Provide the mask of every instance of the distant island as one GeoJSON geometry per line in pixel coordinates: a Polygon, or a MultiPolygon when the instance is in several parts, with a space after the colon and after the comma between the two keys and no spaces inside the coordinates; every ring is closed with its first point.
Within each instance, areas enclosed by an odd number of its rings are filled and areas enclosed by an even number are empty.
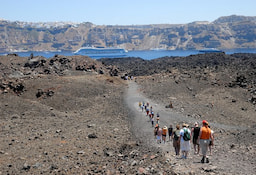
{"type": "Polygon", "coordinates": [[[64,22],[38,23],[33,23],[14,21],[0,20],[0,34],[1,38],[0,43],[0,52],[31,51],[74,51],[86,46],[105,47],[117,47],[129,50],[150,50],[156,48],[163,48],[167,50],[184,50],[209,48],[226,49],[249,48],[256,48],[256,17],[242,16],[233,15],[229,16],[221,17],[212,22],[204,21],[198,21],[185,24],[163,24],[141,25],[95,25],[89,22],[80,23],[64,22]]]}

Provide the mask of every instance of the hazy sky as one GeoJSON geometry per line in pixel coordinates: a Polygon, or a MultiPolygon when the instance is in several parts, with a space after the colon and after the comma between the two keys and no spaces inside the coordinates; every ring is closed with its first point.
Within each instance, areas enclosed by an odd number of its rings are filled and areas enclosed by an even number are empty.
{"type": "Polygon", "coordinates": [[[233,14],[247,16],[256,16],[256,0],[0,0],[0,18],[12,21],[43,22],[68,21],[77,22],[91,22],[98,25],[110,25],[153,24],[183,24],[195,21],[213,21],[221,16],[228,16],[233,14]]]}

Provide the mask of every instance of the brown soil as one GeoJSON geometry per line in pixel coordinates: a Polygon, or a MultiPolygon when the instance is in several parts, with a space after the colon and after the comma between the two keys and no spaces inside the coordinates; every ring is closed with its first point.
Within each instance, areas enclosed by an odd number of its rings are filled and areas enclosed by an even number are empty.
{"type": "MultiPolygon", "coordinates": [[[[171,58],[176,67],[160,59],[150,62],[142,60],[136,61],[129,60],[137,65],[154,65],[158,69],[148,71],[148,67],[139,66],[139,70],[145,75],[136,77],[136,83],[125,81],[118,77],[112,77],[108,74],[126,73],[134,75],[139,75],[131,64],[124,63],[122,68],[116,59],[116,65],[109,65],[105,59],[104,64],[86,57],[67,57],[57,56],[50,59],[38,58],[30,60],[14,56],[1,56],[1,73],[0,128],[1,132],[0,143],[0,174],[210,174],[255,174],[255,147],[256,143],[255,134],[256,119],[253,95],[255,88],[255,69],[249,69],[248,64],[255,65],[249,58],[243,62],[246,69],[242,66],[238,69],[234,69],[236,65],[231,61],[232,65],[220,64],[218,69],[212,69],[211,66],[203,69],[196,68],[192,69],[184,64],[191,65],[183,59],[171,58]],[[137,107],[139,100],[149,101],[160,114],[162,123],[167,125],[185,122],[192,126],[194,121],[208,120],[216,134],[216,140],[210,164],[199,164],[200,157],[194,156],[192,151],[188,160],[179,159],[173,155],[172,143],[168,142],[164,145],[155,145],[152,129],[141,111],[137,107]],[[172,101],[174,108],[164,108],[172,101]],[[239,79],[240,75],[245,75],[246,81],[239,79]],[[170,65],[164,68],[158,65],[170,65]],[[180,62],[186,62],[180,66],[180,62]]],[[[202,56],[198,56],[196,59],[200,60],[202,56]]],[[[231,57],[235,60],[239,57],[231,57]]]]}

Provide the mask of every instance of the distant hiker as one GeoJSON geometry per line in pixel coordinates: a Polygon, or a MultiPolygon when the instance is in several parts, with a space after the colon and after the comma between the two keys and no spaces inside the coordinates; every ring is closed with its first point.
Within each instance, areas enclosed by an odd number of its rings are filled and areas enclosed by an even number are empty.
{"type": "Polygon", "coordinates": [[[149,108],[147,106],[146,110],[146,114],[148,117],[149,113],[149,108]]]}
{"type": "Polygon", "coordinates": [[[151,111],[151,114],[154,118],[154,113],[155,112],[151,111]]]}
{"type": "Polygon", "coordinates": [[[158,127],[157,136],[157,143],[160,144],[161,142],[162,135],[162,131],[161,127],[158,127]]]}
{"type": "Polygon", "coordinates": [[[156,119],[156,123],[159,124],[160,124],[160,118],[158,116],[156,119]]]}
{"type": "MultiPolygon", "coordinates": [[[[212,139],[214,139],[214,131],[211,129],[212,140],[210,137],[209,141],[210,139],[209,148],[210,155],[212,155],[212,151],[213,141],[212,139]]],[[[210,128],[210,125],[207,126],[210,128]]]]}
{"type": "Polygon", "coordinates": [[[187,124],[183,123],[182,127],[183,127],[180,131],[180,147],[182,154],[182,158],[186,159],[188,155],[188,153],[190,150],[190,135],[191,131],[189,129],[187,124]]]}
{"type": "Polygon", "coordinates": [[[154,130],[154,134],[155,140],[157,137],[157,132],[159,128],[159,126],[160,125],[156,124],[154,130]]]}
{"type": "Polygon", "coordinates": [[[200,149],[202,150],[203,158],[201,159],[201,163],[204,163],[206,159],[206,163],[209,163],[209,158],[207,156],[207,151],[210,141],[210,137],[212,140],[212,144],[213,146],[213,141],[214,141],[211,133],[211,129],[208,126],[208,122],[205,120],[202,121],[203,126],[201,127],[198,139],[200,139],[200,149]]]}
{"type": "Polygon", "coordinates": [[[139,108],[141,108],[142,104],[141,100],[139,103],[139,108]]]}
{"type": "Polygon", "coordinates": [[[153,128],[154,126],[154,115],[151,114],[150,117],[151,115],[151,122],[153,128]]]}
{"type": "Polygon", "coordinates": [[[173,132],[173,128],[171,124],[170,125],[168,129],[169,141],[171,141],[172,136],[173,132]]]}
{"type": "Polygon", "coordinates": [[[164,143],[166,142],[166,138],[168,130],[167,126],[164,126],[162,129],[162,139],[164,143]]]}
{"type": "Polygon", "coordinates": [[[200,131],[200,127],[199,127],[197,122],[195,122],[194,126],[191,131],[191,136],[193,139],[194,153],[195,154],[199,154],[200,148],[198,140],[199,133],[200,131]]]}
{"type": "Polygon", "coordinates": [[[147,107],[149,107],[149,102],[147,102],[147,107]]]}
{"type": "Polygon", "coordinates": [[[173,146],[175,150],[176,155],[177,157],[180,153],[180,138],[179,140],[180,136],[180,124],[179,126],[177,123],[176,128],[173,132],[172,138],[173,140],[173,146]]]}

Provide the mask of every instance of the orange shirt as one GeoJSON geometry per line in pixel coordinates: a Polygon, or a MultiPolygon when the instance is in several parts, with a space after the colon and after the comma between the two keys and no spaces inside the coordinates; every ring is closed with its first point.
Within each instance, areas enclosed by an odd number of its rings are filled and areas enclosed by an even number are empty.
{"type": "Polygon", "coordinates": [[[211,129],[207,127],[203,126],[201,129],[201,135],[200,139],[210,139],[211,129]]]}
{"type": "Polygon", "coordinates": [[[166,135],[167,135],[167,130],[168,132],[167,128],[163,128],[163,133],[161,134],[166,135]]]}

